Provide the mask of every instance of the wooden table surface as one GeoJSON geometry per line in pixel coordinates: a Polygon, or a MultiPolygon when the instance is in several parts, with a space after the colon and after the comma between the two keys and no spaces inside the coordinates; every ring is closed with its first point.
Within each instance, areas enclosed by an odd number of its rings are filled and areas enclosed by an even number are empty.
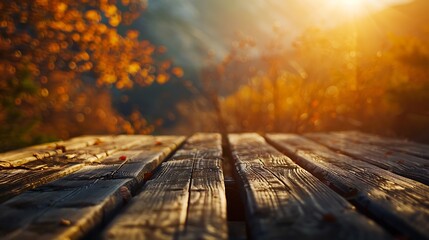
{"type": "Polygon", "coordinates": [[[262,136],[255,133],[230,134],[223,139],[218,133],[198,133],[188,137],[181,136],[116,135],[112,136],[83,136],[64,141],[40,145],[0,154],[0,239],[262,239],[429,239],[429,146],[409,141],[389,138],[349,131],[345,132],[314,133],[301,135],[289,134],[269,134],[262,136]]]}

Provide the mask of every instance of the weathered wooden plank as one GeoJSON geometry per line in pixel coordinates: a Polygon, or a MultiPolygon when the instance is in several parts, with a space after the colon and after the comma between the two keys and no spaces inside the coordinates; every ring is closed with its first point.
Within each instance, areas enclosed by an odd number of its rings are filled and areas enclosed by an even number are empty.
{"type": "Polygon", "coordinates": [[[0,180],[0,203],[26,190],[34,188],[38,186],[62,177],[82,168],[86,164],[90,164],[96,162],[114,152],[131,147],[144,141],[149,141],[152,146],[154,143],[153,137],[145,136],[119,136],[111,139],[111,141],[97,141],[94,145],[75,150],[70,150],[63,153],[29,162],[26,163],[17,167],[4,169],[0,170],[0,176],[2,177],[0,180]]]}
{"type": "Polygon", "coordinates": [[[111,211],[122,204],[124,199],[121,193],[121,188],[129,186],[133,179],[115,179],[101,181],[95,180],[83,180],[76,182],[69,186],[67,181],[55,183],[51,188],[46,187],[39,190],[26,192],[16,197],[1,205],[0,226],[0,233],[3,239],[75,239],[81,237],[86,233],[79,229],[82,221],[90,225],[82,227],[94,228],[100,222],[107,212],[111,211]],[[79,218],[75,216],[63,215],[68,209],[70,213],[80,213],[79,218]],[[50,217],[51,224],[41,225],[40,222],[45,223],[50,217]],[[42,203],[43,200],[48,200],[49,204],[42,203]],[[32,201],[32,197],[35,197],[36,201],[32,201]],[[41,192],[44,196],[39,196],[41,192]]]}
{"type": "Polygon", "coordinates": [[[77,239],[83,236],[107,219],[112,213],[126,202],[142,183],[144,179],[143,175],[151,171],[172,151],[183,141],[184,137],[172,137],[161,146],[155,145],[157,138],[150,137],[151,141],[134,147],[141,150],[128,150],[117,152],[95,166],[85,166],[80,170],[64,178],[44,185],[15,197],[0,205],[0,234],[6,239],[77,239]],[[138,170],[131,169],[124,174],[120,170],[128,165],[138,170]],[[9,221],[8,215],[13,215],[13,220],[9,221]],[[159,154],[153,154],[156,148],[159,154]],[[116,160],[123,162],[119,165],[116,160]],[[120,156],[126,156],[125,160],[120,156]]]}
{"type": "Polygon", "coordinates": [[[230,134],[229,138],[233,156],[236,162],[236,169],[241,180],[246,200],[247,218],[252,238],[257,239],[370,239],[390,239],[389,235],[373,222],[355,211],[354,207],[316,178],[296,164],[290,159],[266,143],[264,139],[256,134],[230,134]]]}
{"type": "Polygon", "coordinates": [[[161,162],[169,154],[184,141],[184,137],[170,136],[159,136],[155,137],[149,137],[145,141],[126,150],[120,151],[97,162],[97,165],[87,166],[84,167],[75,174],[62,178],[67,180],[86,179],[111,178],[117,179],[122,178],[136,178],[139,182],[144,180],[144,175],[153,171],[161,162]]]}
{"type": "Polygon", "coordinates": [[[24,170],[20,169],[16,170],[0,171],[0,203],[5,201],[10,198],[17,195],[26,190],[32,189],[43,184],[50,182],[72,173],[80,169],[84,165],[80,164],[68,164],[60,166],[49,166],[45,169],[35,170],[24,170]]]}
{"type": "Polygon", "coordinates": [[[427,159],[429,159],[429,145],[414,142],[409,140],[403,139],[397,139],[377,136],[377,135],[368,134],[355,131],[344,131],[340,132],[332,132],[332,134],[341,139],[345,139],[361,143],[371,144],[382,148],[386,148],[392,151],[402,152],[427,159]]]}
{"type": "Polygon", "coordinates": [[[291,156],[302,166],[339,193],[350,200],[361,209],[371,214],[372,216],[385,225],[411,239],[428,239],[429,213],[429,187],[423,184],[395,174],[368,163],[333,151],[319,144],[299,136],[291,134],[270,134],[266,137],[275,145],[291,156]]]}
{"type": "Polygon", "coordinates": [[[58,155],[67,151],[72,151],[80,149],[89,146],[93,145],[97,145],[103,142],[109,142],[113,141],[114,137],[112,136],[83,136],[81,137],[73,138],[67,141],[61,141],[39,145],[17,150],[12,151],[0,154],[0,168],[11,168],[20,166],[29,162],[38,160],[58,155]]]}
{"type": "Polygon", "coordinates": [[[210,158],[199,159],[195,161],[191,180],[189,201],[186,225],[184,231],[180,236],[181,239],[227,239],[226,202],[224,180],[223,176],[221,156],[215,156],[211,155],[210,158]]]}
{"type": "Polygon", "coordinates": [[[108,228],[104,234],[104,238],[109,239],[227,239],[226,201],[223,176],[221,166],[221,160],[222,152],[220,134],[196,134],[190,138],[182,148],[173,155],[169,161],[163,163],[153,179],[147,182],[141,193],[132,200],[131,206],[116,219],[108,228]]]}
{"type": "Polygon", "coordinates": [[[43,155],[43,151],[50,151],[57,148],[59,145],[58,150],[62,146],[66,147],[70,147],[74,149],[80,148],[86,146],[91,145],[95,142],[104,139],[110,138],[113,136],[92,136],[82,136],[70,139],[66,141],[61,140],[61,141],[52,142],[28,147],[10,151],[6,152],[0,153],[0,160],[7,160],[16,159],[20,157],[25,157],[25,155],[31,155],[39,153],[43,155]]]}
{"type": "Polygon", "coordinates": [[[429,160],[396,151],[390,151],[388,149],[378,146],[355,142],[326,133],[313,133],[311,134],[306,134],[305,136],[326,146],[342,153],[353,157],[370,163],[387,170],[423,183],[429,186],[429,160]]]}

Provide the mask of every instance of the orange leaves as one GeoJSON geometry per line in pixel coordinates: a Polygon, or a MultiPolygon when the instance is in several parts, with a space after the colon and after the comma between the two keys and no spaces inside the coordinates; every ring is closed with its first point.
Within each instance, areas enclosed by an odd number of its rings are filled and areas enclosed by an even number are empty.
{"type": "Polygon", "coordinates": [[[104,11],[105,16],[109,18],[117,14],[117,7],[114,5],[106,5],[102,7],[103,13],[104,11]]]}
{"type": "Polygon", "coordinates": [[[155,78],[153,75],[149,75],[147,70],[145,69],[143,69],[136,77],[135,81],[141,86],[146,86],[150,85],[154,82],[155,78]]]}
{"type": "Polygon", "coordinates": [[[114,27],[116,27],[120,24],[121,20],[121,15],[119,14],[118,14],[111,16],[109,19],[109,24],[114,27]]]}
{"type": "Polygon", "coordinates": [[[165,73],[159,73],[156,79],[157,83],[162,84],[166,83],[169,79],[169,75],[165,73]]]}
{"type": "Polygon", "coordinates": [[[146,120],[139,111],[135,110],[134,110],[128,118],[128,120],[123,123],[122,127],[124,131],[130,134],[148,134],[154,131],[154,126],[148,123],[146,120]]]}
{"type": "Polygon", "coordinates": [[[129,79],[127,75],[123,76],[122,77],[116,84],[115,83],[116,88],[121,89],[128,88],[132,88],[133,84],[133,82],[129,79]]]}
{"type": "Polygon", "coordinates": [[[50,1],[46,0],[36,0],[35,2],[37,5],[45,7],[48,6],[48,2],[50,1]]]}
{"type": "Polygon", "coordinates": [[[128,38],[132,40],[136,40],[138,38],[139,34],[140,33],[136,30],[128,30],[126,35],[127,37],[128,38]]]}
{"type": "Polygon", "coordinates": [[[85,18],[90,21],[99,22],[101,19],[101,17],[98,11],[94,10],[90,10],[85,13],[85,18]]]}
{"type": "Polygon", "coordinates": [[[98,24],[97,27],[98,32],[101,34],[105,33],[107,31],[108,27],[104,24],[98,24]]]}
{"type": "Polygon", "coordinates": [[[52,53],[58,53],[60,49],[60,47],[58,43],[54,42],[52,43],[50,43],[48,47],[48,51],[52,53]]]}
{"type": "Polygon", "coordinates": [[[179,67],[174,67],[172,70],[172,72],[175,76],[180,78],[183,77],[184,73],[183,69],[179,67]]]}
{"type": "Polygon", "coordinates": [[[57,12],[60,13],[64,13],[67,9],[68,8],[67,4],[63,3],[65,2],[60,2],[56,7],[57,12]]]}
{"type": "Polygon", "coordinates": [[[126,6],[129,5],[130,1],[131,0],[121,0],[122,5],[126,6]]]}
{"type": "MultiPolygon", "coordinates": [[[[39,115],[48,116],[55,116],[59,119],[67,119],[58,123],[42,123],[35,131],[44,132],[66,138],[71,135],[80,135],[85,127],[83,123],[92,124],[90,128],[99,131],[137,133],[151,133],[155,127],[147,123],[142,115],[129,121],[117,114],[110,105],[111,100],[107,93],[100,94],[104,88],[86,90],[87,86],[82,80],[82,73],[90,71],[96,79],[97,87],[112,86],[119,88],[130,88],[136,83],[146,87],[156,81],[162,85],[169,80],[171,73],[175,76],[183,76],[183,69],[173,68],[170,61],[157,64],[152,56],[156,53],[165,53],[165,47],[157,48],[147,41],[139,39],[139,31],[129,29],[125,34],[117,29],[122,25],[130,23],[138,17],[144,7],[144,1],[138,0],[37,0],[31,1],[9,0],[0,4],[1,11],[0,24],[0,52],[3,58],[0,62],[0,74],[6,81],[0,81],[0,90],[8,89],[8,93],[13,93],[12,85],[4,87],[6,83],[21,83],[28,78],[35,83],[32,94],[9,96],[0,95],[0,99],[8,96],[10,104],[19,109],[24,109],[29,119],[42,119],[39,115]],[[95,96],[98,101],[91,101],[95,96]],[[23,23],[26,27],[18,27],[23,23]]],[[[4,114],[0,110],[0,118],[4,114]]]]}
{"type": "Polygon", "coordinates": [[[87,28],[84,22],[82,21],[78,21],[77,23],[76,21],[75,27],[74,25],[75,30],[81,33],[85,31],[87,28]]]}
{"type": "Polygon", "coordinates": [[[140,69],[140,67],[139,63],[135,62],[132,62],[128,67],[128,73],[132,74],[136,74],[140,69]]]}
{"type": "Polygon", "coordinates": [[[164,71],[170,68],[172,63],[170,62],[172,61],[167,60],[162,62],[161,63],[159,67],[161,71],[164,71]]]}
{"type": "MultiPolygon", "coordinates": [[[[277,50],[271,55],[268,49],[260,48],[268,53],[263,58],[255,59],[254,63],[239,63],[239,53],[234,53],[235,49],[231,51],[230,58],[208,70],[210,82],[214,82],[218,79],[236,79],[236,76],[247,76],[236,82],[248,82],[245,87],[241,87],[232,94],[221,99],[220,108],[230,131],[288,131],[295,132],[324,131],[357,127],[372,129],[386,129],[398,123],[393,123],[399,111],[408,111],[412,107],[422,112],[428,109],[422,100],[407,105],[404,99],[409,95],[429,96],[428,91],[415,82],[420,80],[427,83],[428,75],[427,66],[421,69],[419,63],[408,60],[401,62],[408,48],[412,48],[415,59],[428,59],[429,51],[417,53],[416,49],[412,47],[412,40],[394,50],[383,48],[383,54],[379,54],[381,50],[351,45],[350,37],[333,35],[331,31],[319,31],[315,32],[307,32],[297,40],[293,52],[283,53],[277,50]],[[400,100],[396,103],[390,98],[396,94],[400,100]],[[412,85],[416,88],[408,92],[403,89],[412,85]],[[252,66],[257,72],[250,72],[252,66]]],[[[206,84],[214,91],[219,86],[206,84]]],[[[420,45],[428,47],[427,42],[422,39],[420,45]]]]}
{"type": "Polygon", "coordinates": [[[116,31],[112,30],[111,29],[108,33],[107,38],[108,36],[108,40],[110,44],[111,45],[116,46],[119,42],[121,40],[120,37],[116,31]]]}
{"type": "MultiPolygon", "coordinates": [[[[147,45],[149,46],[144,46],[142,49],[142,53],[146,55],[150,55],[153,54],[153,53],[155,49],[156,48],[151,45],[147,45]]],[[[143,41],[143,43],[145,42],[147,41],[143,41]]]]}
{"type": "Polygon", "coordinates": [[[100,77],[99,80],[100,81],[102,81],[101,84],[105,83],[110,84],[115,83],[117,80],[117,76],[111,73],[107,73],[100,77]]]}
{"type": "Polygon", "coordinates": [[[49,92],[48,89],[44,88],[42,88],[40,92],[41,96],[44,97],[48,97],[49,96],[49,92]]]}
{"type": "Polygon", "coordinates": [[[80,39],[80,34],[76,33],[75,32],[72,36],[72,38],[74,42],[78,42],[80,39]]]}
{"type": "Polygon", "coordinates": [[[74,70],[76,67],[77,66],[75,62],[70,62],[69,64],[69,68],[72,70],[74,70]]]}
{"type": "Polygon", "coordinates": [[[106,17],[108,18],[109,23],[112,27],[116,27],[120,24],[121,20],[121,14],[118,10],[118,8],[114,5],[106,4],[102,4],[101,9],[106,17]]]}
{"type": "Polygon", "coordinates": [[[79,53],[78,53],[75,58],[78,61],[88,61],[90,59],[90,55],[87,53],[89,52],[83,51],[79,53]]]}

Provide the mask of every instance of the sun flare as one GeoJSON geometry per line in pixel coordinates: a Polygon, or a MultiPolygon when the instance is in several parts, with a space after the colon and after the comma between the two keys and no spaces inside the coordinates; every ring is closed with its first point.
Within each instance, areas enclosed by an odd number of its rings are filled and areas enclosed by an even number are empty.
{"type": "Polygon", "coordinates": [[[368,1],[362,0],[340,0],[338,4],[345,10],[343,11],[354,12],[359,12],[363,10],[364,10],[365,5],[369,2],[368,1]]]}
{"type": "Polygon", "coordinates": [[[345,8],[352,9],[359,7],[362,3],[362,0],[343,0],[345,1],[341,1],[345,8]]]}
{"type": "Polygon", "coordinates": [[[331,0],[333,5],[340,11],[347,14],[358,15],[363,14],[370,9],[371,9],[374,2],[370,0],[331,0]]]}

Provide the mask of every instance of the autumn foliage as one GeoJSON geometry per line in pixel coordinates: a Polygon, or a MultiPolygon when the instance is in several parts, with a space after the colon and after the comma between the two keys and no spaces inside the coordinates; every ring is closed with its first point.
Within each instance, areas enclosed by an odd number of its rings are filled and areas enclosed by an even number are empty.
{"type": "Polygon", "coordinates": [[[138,112],[129,117],[119,115],[111,105],[111,98],[107,86],[113,86],[119,89],[132,87],[133,85],[146,86],[156,81],[161,84],[168,81],[171,73],[180,76],[184,74],[180,68],[172,68],[170,61],[158,63],[153,58],[154,54],[165,52],[165,47],[156,47],[149,42],[141,39],[138,31],[132,29],[128,26],[140,15],[145,6],[144,2],[140,0],[25,0],[1,0],[0,5],[0,75],[2,79],[0,83],[0,150],[57,138],[66,138],[84,133],[120,133],[149,133],[153,127],[145,121],[138,112]],[[135,128],[133,122],[138,122],[139,127],[135,128]]]}
{"type": "MultiPolygon", "coordinates": [[[[273,50],[267,47],[266,52],[257,63],[259,71],[252,76],[244,86],[222,100],[222,106],[230,131],[251,131],[268,132],[273,131],[302,132],[355,129],[382,134],[393,135],[425,140],[425,135],[418,132],[428,128],[429,120],[429,52],[428,39],[405,36],[392,36],[385,48],[373,50],[365,48],[352,30],[332,32],[310,29],[294,42],[294,48],[290,51],[273,50]]],[[[248,63],[251,70],[252,63],[248,63]]]]}
{"type": "Polygon", "coordinates": [[[212,114],[205,113],[206,120],[195,120],[199,122],[211,122],[212,130],[225,128],[227,132],[238,132],[255,131],[263,133],[270,132],[293,132],[298,133],[318,131],[348,130],[353,129],[385,135],[405,137],[422,141],[429,141],[426,133],[429,129],[429,50],[428,25],[419,26],[416,31],[403,34],[390,33],[378,38],[372,35],[365,22],[353,22],[341,27],[328,30],[310,28],[293,41],[292,47],[285,44],[284,33],[274,28],[271,41],[264,45],[255,45],[249,37],[234,43],[229,55],[225,57],[223,61],[203,72],[203,79],[210,83],[216,79],[221,86],[214,87],[210,84],[206,84],[205,89],[213,95],[205,94],[205,96],[215,96],[205,101],[213,106],[212,114]],[[249,53],[256,50],[260,53],[257,57],[250,57],[249,53]],[[233,82],[237,83],[233,92],[229,90],[233,82]]]}
{"type": "MultiPolygon", "coordinates": [[[[177,108],[182,114],[176,130],[235,132],[249,131],[266,132],[303,132],[354,129],[388,135],[404,136],[420,140],[429,141],[425,133],[429,130],[429,25],[417,17],[407,21],[412,28],[402,18],[385,29],[373,23],[392,23],[395,14],[374,14],[372,19],[353,21],[328,29],[309,28],[289,45],[287,31],[274,25],[272,33],[267,33],[268,42],[257,42],[250,36],[242,35],[233,43],[229,53],[220,61],[211,57],[198,80],[182,82],[192,92],[197,93],[195,98],[178,103],[177,108]]],[[[143,0],[0,0],[0,151],[45,141],[85,134],[108,133],[149,134],[163,121],[148,122],[137,109],[127,116],[121,115],[112,105],[112,87],[118,91],[132,87],[166,83],[173,77],[183,77],[184,71],[169,60],[160,61],[158,55],[166,52],[165,46],[155,46],[141,36],[141,31],[132,28],[131,23],[137,19],[146,6],[143,0]]],[[[416,2],[413,12],[423,9],[428,2],[421,0],[416,2]]]]}

